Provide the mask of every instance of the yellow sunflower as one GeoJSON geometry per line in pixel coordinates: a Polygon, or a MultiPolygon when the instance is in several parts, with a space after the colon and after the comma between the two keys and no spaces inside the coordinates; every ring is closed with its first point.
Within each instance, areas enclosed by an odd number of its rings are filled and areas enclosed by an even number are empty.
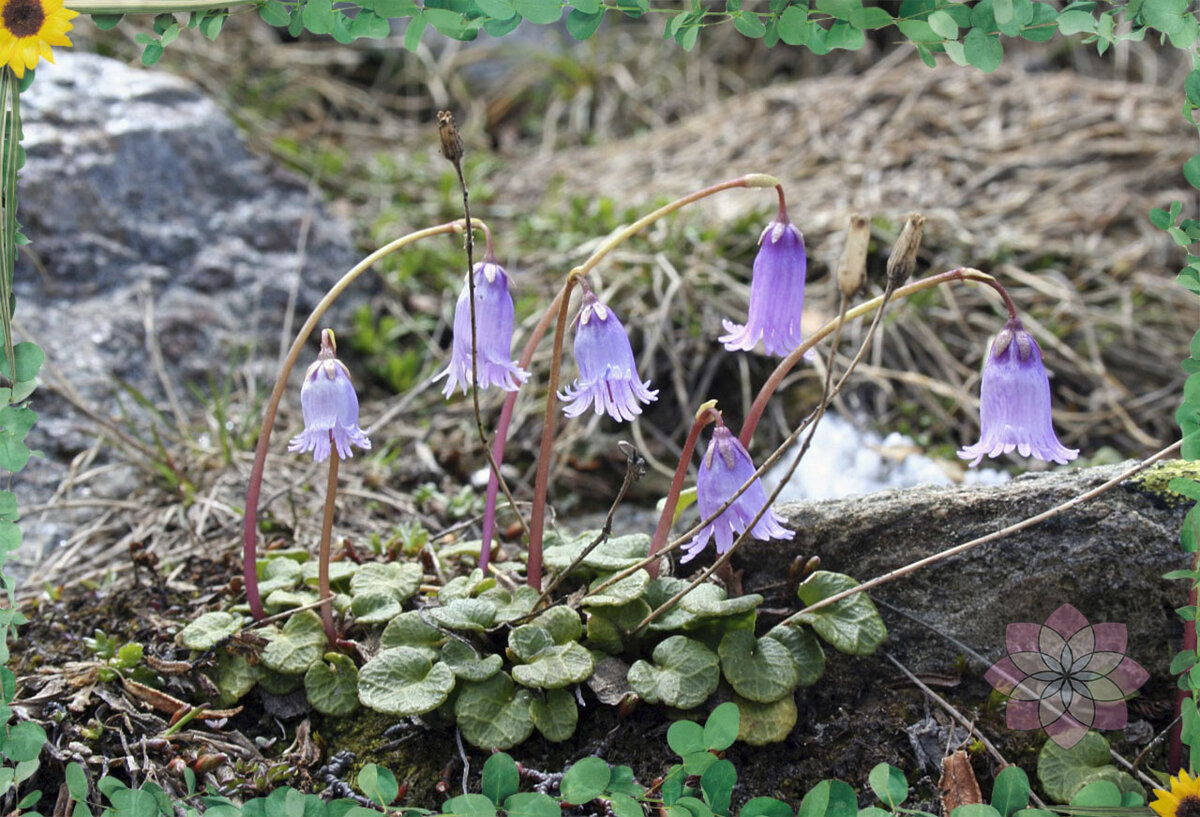
{"type": "Polygon", "coordinates": [[[1200,777],[1191,778],[1186,771],[1181,771],[1179,776],[1170,778],[1170,790],[1154,789],[1156,799],[1149,805],[1161,817],[1200,817],[1200,777]]]}
{"type": "Polygon", "coordinates": [[[79,13],[65,8],[62,0],[0,0],[0,63],[10,66],[18,78],[22,78],[26,70],[33,69],[41,57],[53,62],[51,46],[72,46],[71,42],[65,34],[74,27],[69,21],[79,13]]]}

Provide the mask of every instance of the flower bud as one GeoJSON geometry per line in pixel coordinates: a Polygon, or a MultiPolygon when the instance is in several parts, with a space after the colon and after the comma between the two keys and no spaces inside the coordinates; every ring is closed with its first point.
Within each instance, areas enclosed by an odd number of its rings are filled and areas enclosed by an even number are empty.
{"type": "Polygon", "coordinates": [[[888,259],[886,268],[889,282],[898,287],[911,276],[916,266],[916,258],[922,240],[925,217],[918,213],[910,213],[888,259]]]}
{"type": "Polygon", "coordinates": [[[849,298],[858,293],[865,285],[867,275],[866,266],[870,234],[869,219],[865,216],[856,212],[849,218],[843,250],[835,271],[835,279],[839,290],[845,297],[849,298]]]}
{"type": "Polygon", "coordinates": [[[460,162],[464,154],[464,148],[461,136],[457,128],[452,112],[448,111],[438,111],[437,119],[442,152],[445,158],[454,163],[460,162]]]}

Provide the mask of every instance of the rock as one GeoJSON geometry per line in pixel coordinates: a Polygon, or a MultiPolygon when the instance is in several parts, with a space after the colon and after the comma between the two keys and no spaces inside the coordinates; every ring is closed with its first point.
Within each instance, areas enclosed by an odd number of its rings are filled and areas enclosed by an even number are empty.
{"type": "MultiPolygon", "coordinates": [[[[998,541],[984,544],[872,590],[872,597],[897,609],[880,608],[890,630],[885,649],[904,660],[913,671],[948,672],[969,647],[991,663],[1005,655],[1005,629],[1012,622],[1042,622],[1061,605],[1069,602],[1093,623],[1116,622],[1127,625],[1129,654],[1157,679],[1165,679],[1179,622],[1172,610],[1187,601],[1184,584],[1162,580],[1162,574],[1188,564],[1177,543],[1185,508],[1147,487],[1166,480],[1147,478],[1127,482],[1067,512],[998,541]],[[903,611],[929,626],[918,626],[897,611],[903,611]]],[[[1104,483],[1132,465],[1128,464],[1025,475],[1003,485],[918,488],[883,492],[840,500],[781,504],[777,509],[796,532],[795,541],[751,544],[738,565],[746,570],[746,592],[762,587],[769,600],[779,597],[778,585],[796,556],[820,555],[822,569],[846,573],[864,581],[1033,516],[1104,483]]]]}
{"type": "MultiPolygon", "coordinates": [[[[169,404],[148,350],[146,328],[152,315],[153,342],[162,353],[162,369],[182,405],[194,404],[193,388],[204,394],[232,374],[238,387],[267,388],[274,377],[289,298],[295,297],[297,327],[330,284],[357,260],[348,229],[311,198],[304,180],[249,152],[228,117],[192,83],[90,54],[62,52],[57,63],[40,65],[36,82],[21,98],[27,162],[20,178],[20,216],[33,253],[21,255],[16,273],[17,320],[90,408],[124,423],[133,412],[147,441],[154,418],[125,393],[117,404],[118,378],[163,410],[169,404]],[[308,230],[302,265],[296,250],[306,222],[308,230]]],[[[23,503],[43,498],[65,473],[65,463],[94,442],[94,432],[54,389],[43,388],[33,399],[41,418],[30,439],[49,459],[22,474],[18,488],[23,503]]],[[[362,289],[342,300],[329,326],[343,325],[354,302],[362,303],[362,289]]],[[[25,537],[45,542],[60,535],[43,529],[25,537]]]]}

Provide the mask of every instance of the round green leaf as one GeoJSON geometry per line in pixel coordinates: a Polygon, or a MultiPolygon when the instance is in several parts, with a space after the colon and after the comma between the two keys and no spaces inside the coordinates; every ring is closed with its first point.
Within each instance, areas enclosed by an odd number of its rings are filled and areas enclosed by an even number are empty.
{"type": "Polygon", "coordinates": [[[423,570],[419,564],[411,563],[387,562],[389,563],[370,563],[360,566],[350,578],[350,591],[352,596],[365,595],[374,595],[390,597],[401,605],[416,593],[423,578],[423,570]]]}
{"type": "Polygon", "coordinates": [[[738,708],[740,717],[738,739],[749,745],[760,746],[785,740],[795,725],[798,717],[798,712],[793,695],[789,694],[773,702],[764,704],[750,701],[735,695],[734,702],[738,708]]]}
{"type": "Polygon", "coordinates": [[[671,724],[667,733],[667,744],[678,755],[682,757],[698,752],[706,751],[707,747],[704,738],[704,730],[698,723],[687,720],[680,720],[671,724]]]}
{"type": "Polygon", "coordinates": [[[756,594],[749,594],[729,599],[725,590],[715,585],[702,584],[681,599],[680,604],[685,611],[699,618],[719,617],[740,615],[755,610],[763,601],[763,596],[756,594]]]}
{"type": "MultiPolygon", "coordinates": [[[[347,590],[353,576],[357,573],[360,566],[351,561],[339,561],[329,563],[329,575],[331,587],[336,590],[347,590]]],[[[305,585],[316,589],[319,583],[319,561],[309,561],[301,565],[301,577],[305,585]]]]}
{"type": "Polygon", "coordinates": [[[458,817],[496,817],[497,813],[495,804],[485,796],[480,794],[465,794],[447,800],[442,807],[442,814],[451,815],[458,817]]]}
{"type": "Polygon", "coordinates": [[[609,802],[613,813],[616,817],[645,817],[645,813],[640,803],[632,797],[626,794],[614,792],[608,795],[609,802]]]}
{"type": "Polygon", "coordinates": [[[555,643],[561,645],[571,641],[578,641],[582,637],[583,627],[579,613],[573,609],[564,605],[559,605],[547,609],[531,621],[531,625],[542,628],[548,632],[555,643]]]}
{"type": "Polygon", "coordinates": [[[358,624],[377,624],[391,621],[402,612],[402,604],[391,593],[359,593],[352,596],[350,611],[358,624]]]}
{"type": "Polygon", "coordinates": [[[7,728],[7,736],[0,745],[0,750],[7,759],[15,763],[37,760],[47,741],[47,735],[41,726],[31,721],[22,721],[7,728]]]}
{"type": "Polygon", "coordinates": [[[479,748],[506,750],[526,740],[534,729],[530,710],[533,697],[529,690],[517,688],[506,673],[500,672],[485,681],[477,683],[465,683],[454,704],[454,710],[457,723],[465,739],[479,748]]]}
{"type": "Polygon", "coordinates": [[[998,36],[987,34],[983,29],[973,28],[966,36],[963,41],[964,53],[967,60],[972,66],[986,73],[990,73],[998,69],[1003,59],[1003,49],[998,36]]]}
{"type": "Polygon", "coordinates": [[[418,611],[407,611],[390,620],[380,637],[380,646],[383,650],[403,646],[429,648],[438,648],[448,639],[444,633],[422,619],[422,613],[418,611]]]}
{"type": "Polygon", "coordinates": [[[564,775],[560,785],[560,790],[564,801],[571,805],[581,805],[591,802],[603,793],[611,778],[611,770],[609,764],[600,757],[591,756],[583,758],[570,767],[564,775]]]}
{"type": "Polygon", "coordinates": [[[241,628],[243,619],[239,616],[222,611],[204,613],[184,628],[179,635],[179,642],[188,649],[201,651],[211,649],[241,628]]]}
{"type": "Polygon", "coordinates": [[[557,22],[562,17],[562,5],[560,0],[511,0],[514,10],[524,18],[536,24],[548,24],[557,22]]]}
{"type": "MultiPolygon", "coordinates": [[[[689,582],[673,577],[663,577],[650,581],[645,590],[643,599],[652,609],[656,609],[685,588],[689,582]]],[[[680,630],[696,621],[696,616],[684,609],[679,602],[648,625],[650,631],[665,631],[680,630]]]]}
{"type": "Polygon", "coordinates": [[[520,773],[512,757],[502,752],[490,756],[484,764],[481,781],[481,792],[497,806],[502,805],[507,798],[518,791],[520,783],[520,773]]]}
{"type": "Polygon", "coordinates": [[[1195,188],[1200,189],[1200,154],[1191,157],[1184,163],[1183,172],[1185,179],[1195,188]]]}
{"type": "Polygon", "coordinates": [[[366,763],[360,771],[356,780],[356,786],[364,795],[373,801],[385,807],[393,803],[399,794],[399,786],[394,776],[390,770],[372,763],[366,763]]]}
{"type": "Polygon", "coordinates": [[[265,597],[277,590],[292,590],[300,583],[302,576],[302,569],[298,563],[287,557],[276,556],[267,561],[263,569],[258,589],[261,596],[265,597]]]}
{"type": "Polygon", "coordinates": [[[1014,812],[1027,807],[1030,799],[1030,789],[1028,777],[1024,770],[1018,766],[1013,765],[1004,767],[995,777],[992,793],[992,804],[1003,817],[1010,817],[1014,812]]]}
{"type": "Polygon", "coordinates": [[[577,41],[583,41],[588,39],[597,31],[605,16],[605,11],[601,9],[591,13],[586,13],[574,8],[567,17],[565,24],[568,34],[577,41]]]}
{"type": "Polygon", "coordinates": [[[578,708],[573,694],[565,689],[551,689],[546,694],[545,699],[534,698],[531,705],[531,715],[534,725],[545,738],[553,743],[567,740],[574,734],[578,721],[578,708]]]}
{"type": "MultiPolygon", "coordinates": [[[[639,570],[634,573],[616,582],[598,593],[593,592],[589,587],[589,592],[583,599],[581,603],[586,606],[597,607],[608,607],[619,606],[635,600],[642,596],[650,580],[649,574],[644,570],[639,570]]],[[[608,576],[601,576],[592,582],[591,587],[596,587],[607,580],[608,576]]]]}
{"type": "Polygon", "coordinates": [[[723,751],[729,748],[736,740],[739,729],[739,712],[735,703],[727,702],[717,706],[709,716],[703,729],[703,748],[715,751],[723,751]]]}
{"type": "Polygon", "coordinates": [[[214,679],[220,694],[219,703],[224,706],[230,706],[250,691],[259,682],[262,672],[258,666],[250,664],[245,658],[239,655],[231,655],[223,651],[217,655],[217,665],[214,679]]]}
{"type": "Polygon", "coordinates": [[[600,571],[617,572],[631,567],[646,558],[652,538],[645,534],[631,534],[623,536],[609,538],[589,554],[584,561],[584,565],[600,571]]]}
{"type": "Polygon", "coordinates": [[[478,682],[485,680],[500,671],[503,663],[501,656],[493,653],[482,659],[472,646],[456,639],[449,639],[442,649],[441,659],[444,664],[449,667],[457,678],[466,681],[478,682]]]}
{"type": "Polygon", "coordinates": [[[446,606],[429,608],[426,613],[430,620],[443,627],[454,630],[476,632],[482,632],[493,625],[496,613],[496,607],[492,602],[481,599],[464,598],[451,600],[446,606]]]}
{"type": "Polygon", "coordinates": [[[505,800],[504,807],[508,817],[561,817],[561,808],[556,800],[548,795],[540,792],[515,793],[505,800]]]}
{"type": "Polygon", "coordinates": [[[902,771],[886,763],[881,763],[873,767],[868,777],[869,784],[874,793],[885,806],[892,810],[901,805],[907,798],[909,790],[908,783],[902,771]]]}
{"type": "Polygon", "coordinates": [[[722,671],[736,693],[743,697],[756,702],[767,703],[779,699],[788,694],[795,688],[797,681],[795,663],[789,650],[777,641],[769,638],[757,639],[751,631],[736,630],[725,635],[718,648],[722,671]]]}
{"type": "Polygon", "coordinates": [[[514,660],[526,662],[532,660],[539,653],[555,645],[555,641],[550,632],[541,627],[530,624],[520,626],[510,631],[508,641],[508,648],[514,660]]]}
{"type": "Polygon", "coordinates": [[[522,585],[512,593],[503,588],[492,588],[480,594],[479,598],[493,603],[496,607],[495,623],[507,623],[524,617],[531,612],[539,596],[537,591],[526,585],[522,585]]]}
{"type": "Polygon", "coordinates": [[[591,675],[593,668],[593,660],[587,649],[574,641],[566,644],[550,646],[538,653],[530,663],[513,666],[512,677],[519,683],[525,686],[549,689],[555,689],[584,681],[591,675]]]}
{"type": "Polygon", "coordinates": [[[358,670],[351,658],[342,654],[332,653],[325,656],[325,660],[316,662],[309,667],[304,680],[307,699],[314,709],[325,715],[338,716],[348,715],[358,709],[358,670]]]}
{"type": "Polygon", "coordinates": [[[445,702],[455,684],[455,676],[449,667],[441,663],[434,664],[418,650],[408,647],[397,647],[382,651],[362,667],[359,677],[359,700],[365,706],[376,711],[403,717],[422,714],[431,711],[445,702]]]}
{"type": "MultiPolygon", "coordinates": [[[[820,637],[842,652],[855,655],[869,655],[886,639],[887,630],[873,603],[866,594],[860,592],[817,611],[800,616],[798,620],[811,626],[820,637]]],[[[798,595],[802,602],[808,605],[858,585],[857,581],[847,575],[826,571],[816,571],[799,586],[798,595]]]]}
{"type": "Polygon", "coordinates": [[[474,568],[469,575],[456,577],[445,584],[438,592],[438,601],[444,605],[456,599],[463,599],[475,597],[495,587],[495,578],[484,578],[482,571],[478,568],[474,568]]]}
{"type": "Polygon", "coordinates": [[[717,655],[699,642],[684,636],[672,636],[657,645],[652,654],[653,664],[641,659],[629,668],[628,679],[631,686],[642,698],[651,703],[661,703],[681,709],[688,709],[699,705],[715,692],[720,678],[717,655]]]}
{"type": "Polygon", "coordinates": [[[705,795],[705,799],[714,813],[719,814],[728,814],[731,802],[732,790],[737,781],[737,773],[731,761],[727,759],[718,759],[701,775],[701,789],[705,795]]]}
{"type": "Polygon", "coordinates": [[[327,640],[321,620],[311,609],[291,615],[282,630],[268,635],[270,641],[262,653],[262,664],[270,669],[283,674],[302,675],[322,656],[327,640]]]}
{"type": "Polygon", "coordinates": [[[823,674],[825,667],[825,657],[819,641],[810,629],[803,626],[785,626],[779,625],[766,632],[766,637],[778,641],[790,652],[794,661],[797,674],[797,686],[802,688],[813,685],[823,674]]]}
{"type": "Polygon", "coordinates": [[[793,817],[794,812],[788,804],[774,798],[761,796],[752,798],[744,804],[739,813],[739,817],[793,817]]]}

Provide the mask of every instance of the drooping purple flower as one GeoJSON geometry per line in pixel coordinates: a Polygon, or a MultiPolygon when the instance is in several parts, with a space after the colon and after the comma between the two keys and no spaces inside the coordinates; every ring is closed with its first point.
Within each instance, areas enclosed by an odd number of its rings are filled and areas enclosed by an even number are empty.
{"type": "Polygon", "coordinates": [[[786,356],[799,345],[802,339],[801,322],[807,266],[805,244],[801,233],[781,210],[777,218],[766,226],[759,239],[760,248],[754,262],[747,323],[740,325],[726,319],[722,322],[728,333],[718,338],[728,351],[750,351],[762,340],[764,351],[770,355],[786,356]]]}
{"type": "Polygon", "coordinates": [[[976,467],[985,456],[996,457],[1016,450],[1020,455],[1065,464],[1078,456],[1078,450],[1065,448],[1057,438],[1052,425],[1050,389],[1039,346],[1016,317],[1010,319],[993,340],[986,358],[982,374],[980,406],[980,439],[977,444],[959,450],[958,457],[971,460],[970,467],[976,467]]]}
{"type": "Polygon", "coordinates": [[[564,401],[564,411],[567,417],[577,417],[593,405],[596,414],[606,413],[617,421],[631,421],[642,412],[641,404],[648,404],[657,398],[658,391],[649,389],[650,382],[640,380],[628,335],[616,314],[590,291],[585,291],[582,308],[577,323],[573,350],[580,373],[572,385],[561,391],[558,398],[564,401]]]}
{"type": "Polygon", "coordinates": [[[316,461],[324,461],[329,457],[332,445],[341,459],[352,458],[351,444],[365,451],[371,449],[371,443],[359,426],[359,406],[357,396],[347,368],[336,356],[336,344],[333,332],[327,329],[322,331],[321,350],[317,359],[307,370],[301,390],[301,402],[305,428],[289,442],[288,451],[303,453],[312,452],[316,461]]]}
{"type": "MultiPolygon", "coordinates": [[[[486,258],[474,268],[477,359],[476,373],[479,388],[484,389],[494,385],[506,391],[516,391],[530,375],[512,360],[511,347],[514,324],[514,305],[508,286],[508,275],[492,258],[486,258]]],[[[434,379],[448,378],[442,392],[448,399],[459,386],[465,395],[472,382],[471,339],[471,323],[469,287],[465,283],[456,304],[451,361],[434,379]]]]}
{"type": "MultiPolygon", "coordinates": [[[[736,491],[754,475],[756,469],[748,453],[736,436],[724,424],[718,424],[700,467],[697,483],[697,505],[702,519],[707,519],[731,498],[736,491]]],[[[710,538],[715,538],[717,553],[722,555],[731,548],[735,538],[744,532],[754,518],[768,503],[766,492],[758,478],[719,516],[700,530],[692,541],[683,547],[687,554],[680,559],[681,563],[694,559],[706,546],[710,538]]],[[[751,535],[758,540],[791,540],[795,533],[782,527],[782,519],[769,507],[751,530],[751,535]]]]}

